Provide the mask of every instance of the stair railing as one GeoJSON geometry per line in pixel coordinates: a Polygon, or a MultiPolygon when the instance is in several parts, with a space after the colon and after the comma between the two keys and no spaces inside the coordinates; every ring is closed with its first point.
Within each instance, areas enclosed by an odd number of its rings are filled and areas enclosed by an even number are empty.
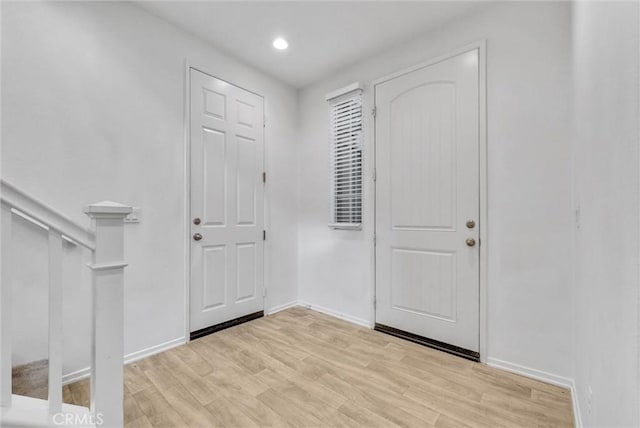
{"type": "Polygon", "coordinates": [[[14,267],[11,240],[14,216],[18,215],[48,230],[49,348],[48,398],[42,418],[48,419],[48,425],[52,425],[52,417],[74,407],[62,404],[62,327],[63,281],[62,272],[63,240],[85,247],[92,252],[92,261],[88,266],[92,272],[92,302],[93,312],[91,346],[91,424],[112,427],[123,427],[123,359],[124,351],[123,328],[123,316],[124,268],[128,265],[124,260],[124,218],[132,211],[131,207],[107,201],[86,206],[83,211],[91,219],[92,227],[86,228],[6,182],[0,179],[0,196],[2,212],[1,252],[2,256],[0,292],[0,425],[10,420],[19,424],[22,417],[36,417],[36,408],[43,409],[42,400],[30,399],[12,394],[12,271],[14,267]],[[33,407],[30,412],[26,407],[33,407]]]}

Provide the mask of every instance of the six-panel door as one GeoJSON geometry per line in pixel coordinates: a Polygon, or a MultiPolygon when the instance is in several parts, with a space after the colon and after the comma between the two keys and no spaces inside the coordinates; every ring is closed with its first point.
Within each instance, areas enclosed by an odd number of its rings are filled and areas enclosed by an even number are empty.
{"type": "Polygon", "coordinates": [[[191,274],[190,307],[191,319],[190,330],[194,331],[263,310],[263,185],[262,180],[264,149],[263,141],[264,103],[262,97],[191,68],[190,72],[191,100],[190,104],[191,238],[191,274]]]}

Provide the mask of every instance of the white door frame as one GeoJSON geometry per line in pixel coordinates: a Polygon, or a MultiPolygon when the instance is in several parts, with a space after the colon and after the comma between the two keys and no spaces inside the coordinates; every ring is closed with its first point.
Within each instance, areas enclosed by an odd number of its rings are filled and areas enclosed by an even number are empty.
{"type": "MultiPolygon", "coordinates": [[[[370,99],[375,107],[375,90],[376,86],[392,79],[443,61],[466,52],[477,49],[479,53],[479,173],[480,198],[479,203],[479,255],[480,259],[479,290],[479,345],[480,361],[486,363],[488,352],[488,312],[487,308],[488,286],[487,257],[488,241],[487,237],[488,215],[488,181],[487,174],[488,170],[487,143],[487,116],[486,107],[487,103],[486,90],[486,40],[483,39],[405,69],[398,71],[375,80],[371,84],[370,99]]],[[[375,119],[370,122],[367,130],[373,137],[372,160],[369,166],[371,173],[371,190],[370,197],[373,202],[371,219],[374,236],[376,232],[376,183],[373,177],[376,164],[376,150],[375,119]]],[[[372,282],[372,293],[375,302],[376,290],[376,256],[375,245],[373,239],[370,249],[373,261],[372,282]]],[[[372,306],[372,319],[374,324],[376,315],[375,306],[372,306]]]]}
{"type": "MultiPolygon", "coordinates": [[[[183,139],[184,190],[184,215],[185,221],[183,227],[185,248],[184,255],[184,281],[185,285],[184,292],[184,320],[185,342],[190,342],[190,300],[191,278],[191,163],[190,119],[191,86],[190,75],[190,70],[193,69],[222,81],[259,96],[263,98],[263,114],[266,119],[267,100],[265,96],[230,80],[223,79],[208,71],[206,67],[186,59],[184,70],[184,84],[183,93],[184,97],[183,118],[183,128],[184,132],[183,139]]],[[[263,311],[267,306],[267,285],[266,281],[268,269],[266,265],[268,246],[264,240],[263,251],[263,311]]],[[[266,210],[268,203],[268,186],[264,182],[263,195],[263,208],[264,230],[268,230],[269,220],[266,210]]],[[[266,171],[267,155],[266,128],[263,128],[263,171],[266,171]]]]}

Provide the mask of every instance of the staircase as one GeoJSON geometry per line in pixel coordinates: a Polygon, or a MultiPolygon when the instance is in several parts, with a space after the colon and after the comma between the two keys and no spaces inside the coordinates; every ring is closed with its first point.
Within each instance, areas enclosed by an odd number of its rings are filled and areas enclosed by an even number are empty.
{"type": "Polygon", "coordinates": [[[6,182],[0,180],[1,222],[0,333],[0,427],[57,427],[62,426],[85,427],[123,427],[123,312],[124,260],[124,218],[132,211],[131,207],[107,201],[85,206],[84,211],[91,220],[91,229],[84,227],[6,182]],[[17,214],[36,226],[48,230],[48,250],[49,330],[48,389],[47,400],[12,394],[12,277],[11,273],[13,253],[11,246],[12,221],[17,214]],[[91,408],[70,405],[62,403],[62,272],[63,240],[86,248],[92,252],[92,263],[88,266],[92,273],[92,302],[93,310],[91,352],[91,408]]]}

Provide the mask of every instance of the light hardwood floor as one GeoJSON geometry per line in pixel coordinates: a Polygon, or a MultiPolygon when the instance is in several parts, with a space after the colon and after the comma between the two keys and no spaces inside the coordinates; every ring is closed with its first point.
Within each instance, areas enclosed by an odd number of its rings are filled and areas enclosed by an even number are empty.
{"type": "Polygon", "coordinates": [[[13,394],[27,396],[40,399],[47,399],[48,393],[48,360],[45,359],[18,366],[12,368],[12,390],[13,394]]]}
{"type": "MultiPolygon", "coordinates": [[[[125,427],[404,427],[573,427],[571,396],[567,390],[458,358],[302,308],[294,308],[210,335],[185,345],[131,364],[125,368],[125,427]]],[[[64,387],[65,402],[88,406],[88,382],[84,381],[64,387]]]]}

